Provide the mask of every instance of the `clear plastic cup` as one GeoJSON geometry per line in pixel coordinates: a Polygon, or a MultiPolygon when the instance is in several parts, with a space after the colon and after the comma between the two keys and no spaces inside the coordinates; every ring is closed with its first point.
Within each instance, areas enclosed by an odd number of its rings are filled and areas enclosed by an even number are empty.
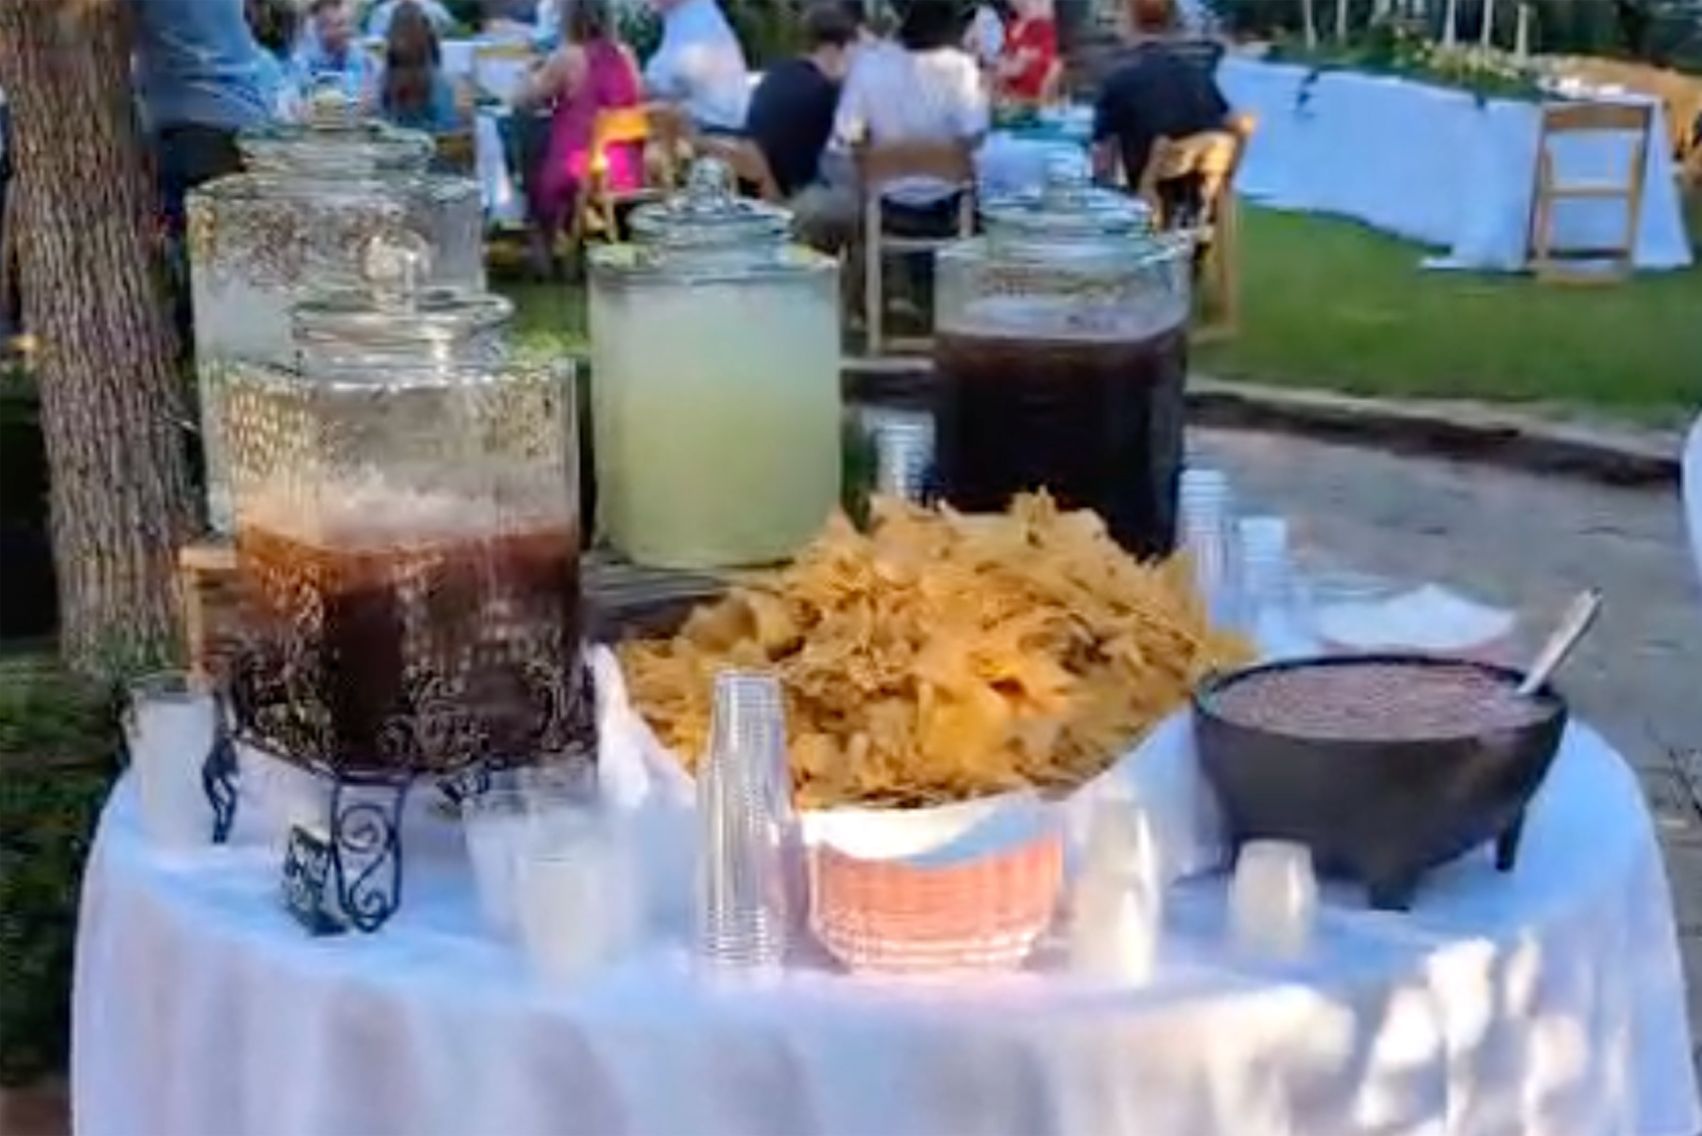
{"type": "Polygon", "coordinates": [[[130,686],[130,701],[124,720],[126,743],[137,782],[144,833],[155,846],[172,851],[188,851],[211,843],[214,816],[203,783],[203,770],[216,736],[218,704],[211,686],[184,672],[164,672],[140,678],[130,686]]]}
{"type": "Polygon", "coordinates": [[[1317,917],[1318,887],[1309,848],[1299,843],[1277,840],[1257,840],[1244,843],[1238,855],[1230,888],[1229,902],[1232,937],[1238,951],[1258,957],[1290,961],[1304,954],[1311,942],[1317,917]]]}

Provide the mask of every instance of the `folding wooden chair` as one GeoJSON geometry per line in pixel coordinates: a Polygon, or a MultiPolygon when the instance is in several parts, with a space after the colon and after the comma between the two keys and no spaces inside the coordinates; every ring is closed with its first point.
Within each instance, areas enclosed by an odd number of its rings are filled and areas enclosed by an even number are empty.
{"type": "Polygon", "coordinates": [[[714,157],[726,163],[740,186],[752,186],[760,199],[767,202],[779,203],[783,198],[762,149],[749,139],[720,135],[700,135],[694,141],[694,150],[697,157],[714,157]]]}
{"type": "Polygon", "coordinates": [[[476,143],[473,128],[436,135],[435,142],[437,163],[443,170],[472,177],[476,170],[476,143]]]}
{"type": "Polygon", "coordinates": [[[669,103],[652,103],[639,106],[601,110],[594,120],[585,184],[580,189],[573,229],[574,238],[583,242],[594,227],[600,227],[607,239],[618,239],[618,209],[637,203],[659,199],[676,186],[681,147],[687,133],[682,114],[669,103]],[[607,183],[609,147],[632,144],[643,146],[645,174],[643,187],[633,190],[612,190],[607,183]]]}
{"type": "Polygon", "coordinates": [[[477,91],[507,104],[511,103],[530,70],[539,61],[540,56],[529,43],[522,41],[480,42],[474,47],[471,80],[477,91]]]}
{"type": "Polygon", "coordinates": [[[1562,103],[1543,106],[1533,181],[1532,207],[1529,218],[1528,247],[1530,265],[1539,280],[1572,283],[1610,283],[1625,279],[1632,272],[1641,212],[1653,108],[1646,104],[1600,103],[1562,103]],[[1623,180],[1566,181],[1557,174],[1551,142],[1560,137],[1587,134],[1634,134],[1629,167],[1623,180]],[[1621,201],[1626,219],[1619,243],[1602,247],[1555,249],[1553,241],[1554,206],[1562,201],[1621,201]],[[1607,261],[1609,271],[1582,269],[1581,263],[1607,261]]]}
{"type": "Polygon", "coordinates": [[[1193,227],[1198,233],[1198,277],[1203,284],[1199,307],[1204,319],[1196,334],[1199,339],[1221,338],[1235,333],[1239,317],[1239,260],[1238,209],[1233,190],[1233,179],[1253,127],[1251,116],[1237,116],[1225,130],[1202,132],[1180,139],[1160,138],[1154,145],[1140,178],[1138,191],[1161,228],[1193,227]],[[1190,211],[1182,212],[1177,199],[1164,186],[1190,182],[1197,186],[1197,198],[1190,194],[1190,211]]]}
{"type": "Polygon", "coordinates": [[[910,141],[853,147],[861,209],[863,292],[868,357],[879,356],[886,347],[924,351],[931,349],[930,338],[886,339],[883,328],[885,307],[883,274],[887,254],[933,253],[957,239],[973,234],[975,211],[975,171],[970,144],[964,140],[946,141],[910,141]],[[905,237],[886,233],[882,192],[895,181],[913,177],[927,177],[950,183],[960,189],[956,231],[951,237],[905,237]]]}

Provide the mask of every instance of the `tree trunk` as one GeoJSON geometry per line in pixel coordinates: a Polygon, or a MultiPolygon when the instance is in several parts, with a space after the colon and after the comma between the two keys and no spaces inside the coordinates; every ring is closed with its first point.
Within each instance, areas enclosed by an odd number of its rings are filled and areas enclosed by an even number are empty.
{"type": "Polygon", "coordinates": [[[178,634],[175,548],[194,531],[196,513],[181,422],[186,421],[175,339],[154,230],[155,198],[144,164],[132,103],[125,0],[0,0],[0,78],[12,107],[18,249],[25,324],[38,340],[37,377],[50,479],[51,528],[60,604],[60,643],[67,663],[86,672],[171,648],[178,634]]]}

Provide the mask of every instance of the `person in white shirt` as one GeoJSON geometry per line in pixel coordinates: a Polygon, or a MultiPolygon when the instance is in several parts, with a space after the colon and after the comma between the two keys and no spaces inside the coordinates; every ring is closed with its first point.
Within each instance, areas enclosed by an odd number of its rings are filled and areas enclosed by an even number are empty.
{"type": "MultiPolygon", "coordinates": [[[[960,46],[964,31],[962,18],[952,0],[914,0],[902,14],[896,42],[860,49],[844,86],[836,116],[834,136],[837,145],[848,148],[864,141],[875,146],[900,141],[960,140],[976,146],[989,127],[989,101],[978,64],[960,46]]],[[[882,195],[888,204],[899,206],[893,219],[903,225],[903,213],[938,214],[949,222],[960,187],[933,178],[915,177],[893,182],[882,195]]]]}
{"type": "Polygon", "coordinates": [[[990,0],[977,5],[964,41],[964,46],[984,69],[990,70],[996,66],[1004,52],[1007,20],[1012,16],[1010,0],[990,0]]]}
{"type": "Polygon", "coordinates": [[[742,131],[751,87],[743,50],[715,0],[651,0],[662,17],[663,29],[660,45],[644,67],[645,88],[651,97],[680,103],[696,125],[708,131],[737,132],[742,131]]]}

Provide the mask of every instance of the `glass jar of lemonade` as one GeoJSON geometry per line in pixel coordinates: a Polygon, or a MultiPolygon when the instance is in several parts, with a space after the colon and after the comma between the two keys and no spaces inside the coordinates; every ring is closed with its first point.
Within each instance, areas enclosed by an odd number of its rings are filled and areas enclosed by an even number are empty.
{"type": "Polygon", "coordinates": [[[841,427],[837,264],[828,258],[787,242],[790,217],[785,210],[734,195],[728,168],[714,159],[697,162],[684,193],[634,212],[632,244],[596,249],[591,264],[592,411],[599,532],[616,550],[638,564],[697,569],[770,563],[786,558],[819,530],[839,499],[841,427]]]}

